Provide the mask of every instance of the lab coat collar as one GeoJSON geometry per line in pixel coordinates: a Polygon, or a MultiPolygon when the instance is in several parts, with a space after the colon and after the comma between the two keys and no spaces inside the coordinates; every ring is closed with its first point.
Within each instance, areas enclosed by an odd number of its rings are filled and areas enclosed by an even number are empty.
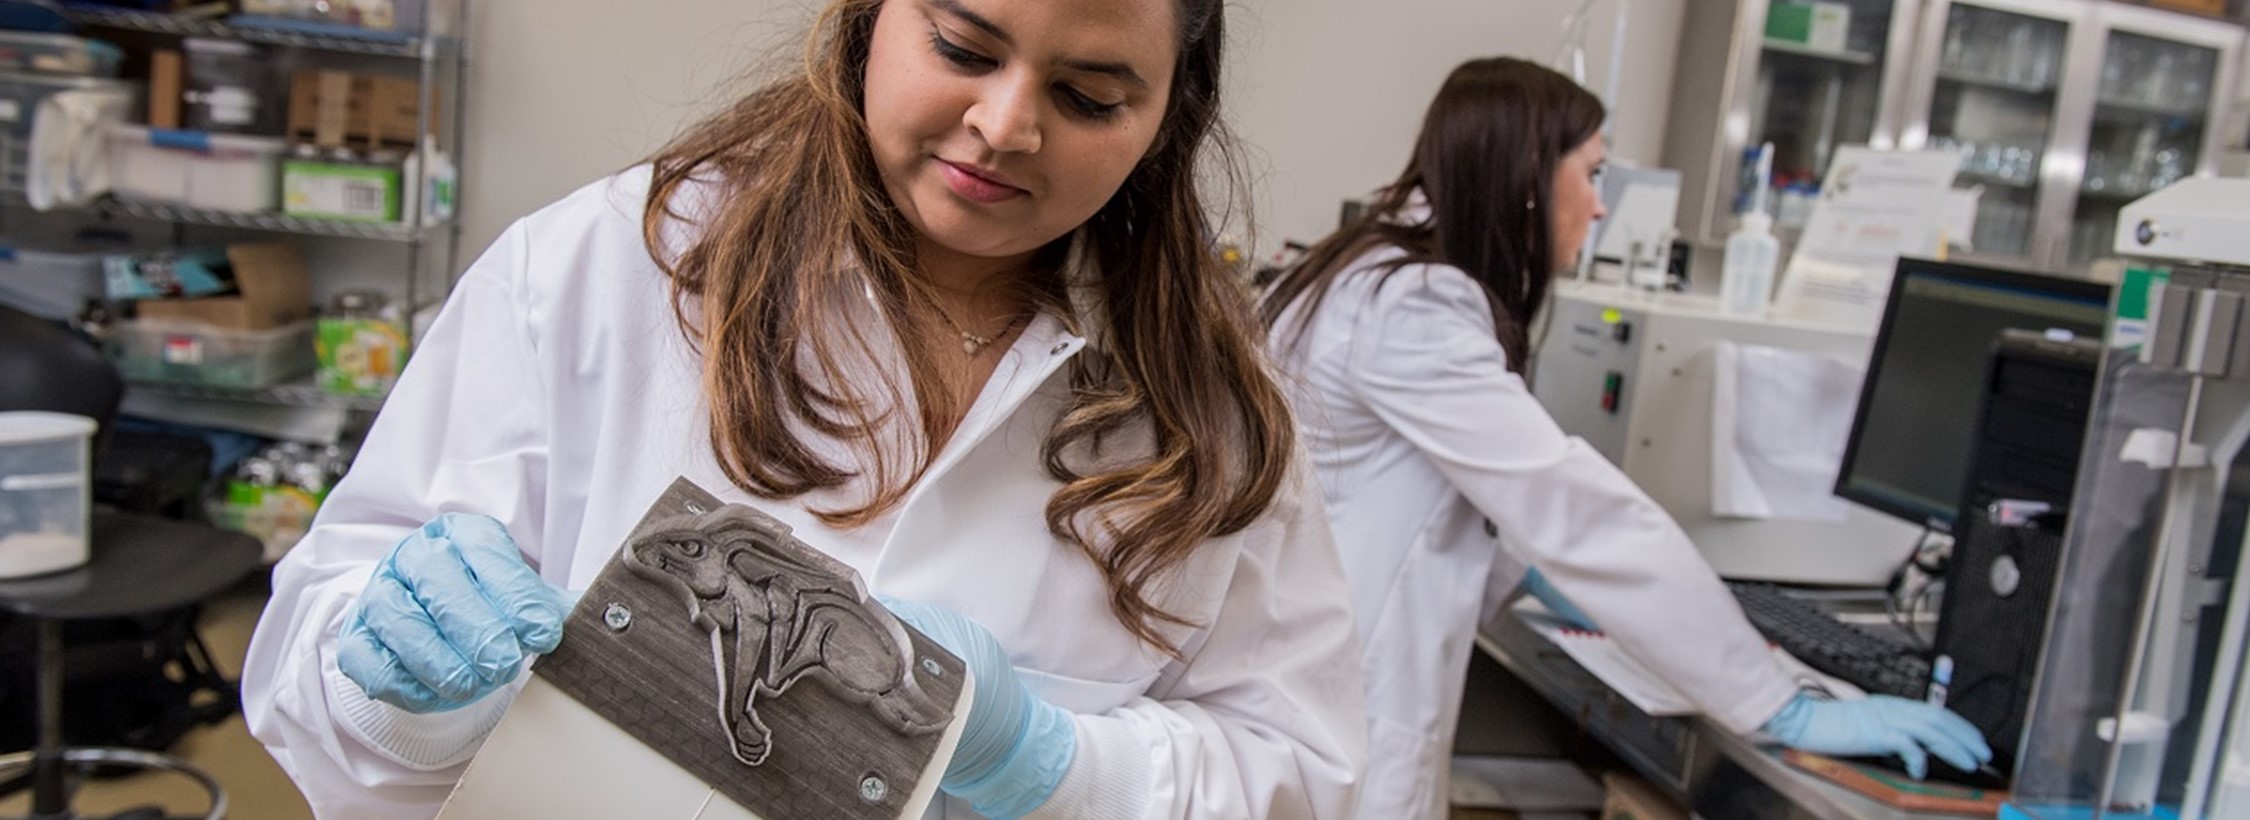
{"type": "Polygon", "coordinates": [[[1095,329],[1107,327],[1097,270],[1084,250],[1088,243],[1082,230],[1073,239],[1060,271],[1074,317],[1061,317],[1048,310],[1037,313],[1005,353],[952,436],[930,466],[918,489],[908,497],[908,506],[926,488],[956,465],[995,431],[1001,428],[1028,399],[1074,356],[1105,334],[1095,329]]]}

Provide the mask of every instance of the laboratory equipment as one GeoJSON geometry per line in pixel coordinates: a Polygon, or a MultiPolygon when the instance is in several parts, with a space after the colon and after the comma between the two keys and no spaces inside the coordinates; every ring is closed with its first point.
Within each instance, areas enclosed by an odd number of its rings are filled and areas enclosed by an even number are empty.
{"type": "Polygon", "coordinates": [[[1674,170],[1631,167],[1612,162],[1603,170],[1601,184],[1606,216],[1595,223],[1590,261],[1592,278],[1598,281],[1620,281],[1644,287],[1661,287],[1670,283],[1670,246],[1677,233],[1674,227],[1680,191],[1680,173],[1674,170]]]}
{"type": "Polygon", "coordinates": [[[2242,690],[2250,603],[2242,554],[2249,503],[2250,351],[2242,331],[2242,308],[2250,287],[2250,179],[2190,178],[2123,207],[2112,249],[2135,262],[2112,309],[2113,343],[2102,362],[2077,484],[2012,801],[2003,818],[2228,818],[2250,816],[2250,701],[2242,690]]]}
{"type": "Polygon", "coordinates": [[[1650,294],[1608,286],[1561,282],[1549,309],[1550,327],[1534,356],[1533,393],[1566,432],[1582,438],[1620,468],[1678,522],[1717,572],[1728,578],[1868,587],[1883,585],[1913,546],[1919,530],[1874,511],[1839,503],[1841,520],[1802,520],[1724,516],[1714,513],[1713,472],[1714,459],[1713,404],[1720,342],[1816,353],[1854,366],[1866,360],[1872,337],[1868,329],[1785,318],[1756,318],[1725,315],[1714,298],[1693,294],[1650,294]]]}

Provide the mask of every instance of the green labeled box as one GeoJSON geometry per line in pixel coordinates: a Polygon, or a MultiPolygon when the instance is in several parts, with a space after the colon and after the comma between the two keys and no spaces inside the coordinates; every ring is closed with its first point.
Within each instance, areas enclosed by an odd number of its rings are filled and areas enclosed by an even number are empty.
{"type": "Polygon", "coordinates": [[[1851,9],[1846,5],[1830,2],[1776,2],[1770,6],[1766,20],[1765,37],[1769,40],[1789,43],[1819,51],[1840,53],[1846,51],[1851,9]]]}
{"type": "Polygon", "coordinates": [[[402,174],[400,167],[301,160],[289,160],[282,165],[282,213],[292,217],[371,222],[398,222],[401,214],[402,174]]]}

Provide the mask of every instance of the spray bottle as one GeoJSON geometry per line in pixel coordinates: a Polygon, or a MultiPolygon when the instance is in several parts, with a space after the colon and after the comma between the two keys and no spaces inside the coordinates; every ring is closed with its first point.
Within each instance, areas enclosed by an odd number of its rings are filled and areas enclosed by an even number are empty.
{"type": "Polygon", "coordinates": [[[1762,147],[1757,158],[1755,188],[1748,208],[1738,216],[1738,228],[1730,234],[1725,247],[1721,285],[1723,310],[1739,315],[1763,315],[1770,298],[1779,256],[1779,244],[1772,232],[1772,217],[1767,213],[1774,148],[1770,141],[1762,147]]]}

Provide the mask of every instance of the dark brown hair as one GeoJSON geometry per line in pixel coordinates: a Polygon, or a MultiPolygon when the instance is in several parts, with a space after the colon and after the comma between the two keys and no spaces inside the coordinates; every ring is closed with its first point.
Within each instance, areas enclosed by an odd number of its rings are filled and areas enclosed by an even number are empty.
{"type": "Polygon", "coordinates": [[[1473,60],[1453,69],[1429,107],[1413,154],[1403,172],[1360,216],[1314,246],[1303,261],[1272,284],[1260,311],[1270,327],[1294,301],[1308,299],[1291,329],[1275,328],[1295,345],[1327,294],[1330,284],[1355,260],[1376,247],[1390,244],[1406,252],[1384,268],[1385,277],[1408,264],[1443,264],[1462,269],[1486,288],[1508,366],[1520,374],[1527,367],[1528,325],[1544,303],[1553,274],[1565,260],[1554,259],[1546,203],[1551,202],[1553,174],[1563,158],[1597,134],[1606,115],[1598,98],[1564,75],[1520,59],[1501,57],[1473,60]],[[1417,191],[1428,199],[1430,217],[1412,225],[1399,217],[1417,191]]]}
{"type": "MultiPolygon", "coordinates": [[[[844,485],[867,470],[872,496],[854,507],[816,511],[829,524],[856,527],[902,502],[950,435],[962,410],[943,384],[932,350],[904,344],[908,386],[884,381],[868,396],[853,386],[877,352],[863,335],[830,321],[835,305],[868,289],[905,339],[925,323],[912,228],[885,192],[865,130],[863,77],[880,0],[837,0],[820,17],[799,67],[693,127],[656,155],[643,239],[672,279],[681,326],[702,352],[713,448],[730,479],[760,497],[785,498],[844,485]],[[903,443],[882,436],[883,408],[899,407],[910,385],[921,441],[903,443]],[[798,437],[798,427],[843,440],[860,456],[856,465],[833,462],[798,437]],[[703,212],[682,214],[678,194],[706,182],[720,188],[703,212]],[[694,228],[685,250],[668,251],[667,225],[694,228]]],[[[1099,278],[1082,283],[1047,274],[1028,284],[1043,307],[1096,339],[1069,364],[1070,399],[1043,443],[1044,469],[1064,484],[1045,505],[1047,528],[1095,563],[1110,586],[1112,612],[1143,641],[1176,652],[1157,628],[1187,622],[1160,606],[1155,588],[1211,537],[1242,531],[1268,508],[1289,466],[1294,432],[1283,397],[1263,368],[1259,329],[1244,288],[1212,253],[1205,238],[1214,234],[1195,173],[1207,147],[1231,159],[1218,111],[1224,21],[1220,0],[1178,0],[1180,47],[1163,123],[1149,153],[1075,238],[1099,278]],[[1069,287],[1090,287],[1095,316],[1075,316],[1069,287]],[[1126,441],[1147,442],[1146,452],[1112,452],[1126,441]]],[[[1067,235],[1047,250],[1051,260],[1074,239],[1067,235]]]]}

